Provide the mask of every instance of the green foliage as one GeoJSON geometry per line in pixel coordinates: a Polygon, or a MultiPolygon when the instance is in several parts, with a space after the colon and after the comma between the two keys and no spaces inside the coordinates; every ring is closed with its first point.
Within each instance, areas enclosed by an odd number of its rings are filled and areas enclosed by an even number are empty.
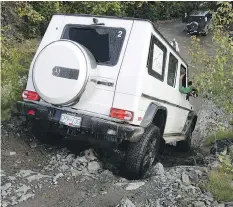
{"type": "Polygon", "coordinates": [[[233,120],[232,118],[229,122],[230,125],[233,125],[233,120]]]}
{"type": "Polygon", "coordinates": [[[204,144],[206,146],[210,146],[211,144],[212,143],[216,141],[214,140],[223,140],[227,138],[229,139],[233,139],[233,131],[228,131],[222,130],[224,131],[219,131],[212,135],[207,137],[206,139],[205,137],[204,144]]]}
{"type": "Polygon", "coordinates": [[[232,164],[233,158],[233,154],[231,151],[228,155],[227,153],[227,149],[225,149],[219,156],[219,158],[218,156],[220,163],[221,161],[221,168],[224,169],[225,172],[229,173],[233,173],[233,162],[232,164]]]}
{"type": "Polygon", "coordinates": [[[208,191],[212,193],[214,197],[217,201],[232,201],[233,199],[233,188],[232,184],[233,174],[231,173],[226,172],[225,169],[222,168],[211,172],[208,179],[208,182],[204,184],[204,188],[208,191]]]}
{"type": "Polygon", "coordinates": [[[3,121],[9,118],[13,108],[14,110],[16,101],[20,99],[21,95],[26,83],[26,76],[28,72],[29,67],[38,42],[37,40],[26,41],[23,43],[14,43],[13,46],[8,45],[7,55],[2,59],[1,64],[2,71],[1,69],[1,117],[3,121]]]}
{"type": "Polygon", "coordinates": [[[193,37],[191,46],[190,53],[192,57],[192,66],[195,74],[194,79],[195,84],[205,97],[211,98],[215,104],[225,109],[229,113],[233,114],[233,74],[232,70],[233,58],[233,40],[229,38],[229,34],[226,29],[233,23],[233,14],[232,5],[227,2],[223,2],[214,15],[213,39],[213,43],[215,50],[215,56],[208,56],[206,52],[202,48],[200,41],[197,37],[193,37]]]}
{"type": "MultiPolygon", "coordinates": [[[[43,35],[50,20],[53,15],[58,13],[73,14],[90,14],[101,15],[122,16],[142,18],[146,18],[152,21],[159,20],[164,20],[182,16],[185,12],[189,12],[193,10],[198,8],[201,2],[180,2],[182,1],[174,2],[176,1],[165,2],[155,1],[151,2],[143,1],[133,2],[127,1],[123,2],[115,1],[69,1],[41,1],[43,2],[35,1],[28,1],[24,2],[3,2],[2,4],[3,12],[2,16],[6,16],[3,19],[3,25],[15,24],[16,23],[19,30],[25,38],[34,38],[43,35]]],[[[208,5],[210,3],[205,3],[208,5]]]]}

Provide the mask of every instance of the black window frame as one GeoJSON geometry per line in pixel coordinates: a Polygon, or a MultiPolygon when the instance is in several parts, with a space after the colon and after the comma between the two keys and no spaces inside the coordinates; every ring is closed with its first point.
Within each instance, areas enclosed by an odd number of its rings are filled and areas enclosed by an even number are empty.
{"type": "Polygon", "coordinates": [[[166,64],[167,54],[167,50],[166,46],[159,41],[154,35],[151,35],[151,38],[149,52],[147,64],[148,70],[148,74],[159,80],[163,82],[164,81],[164,77],[166,64]],[[153,59],[154,44],[155,44],[164,52],[163,57],[163,58],[162,75],[158,73],[152,69],[153,59]]]}
{"type": "MultiPolygon", "coordinates": [[[[119,60],[122,50],[124,43],[127,33],[126,29],[121,27],[109,27],[96,25],[92,24],[94,25],[88,25],[72,24],[66,24],[64,28],[61,35],[60,39],[64,39],[63,36],[64,38],[65,33],[67,28],[75,27],[80,28],[93,27],[94,28],[104,28],[102,27],[109,29],[118,29],[124,31],[125,35],[124,34],[124,39],[123,39],[119,54],[118,53],[118,57],[116,59],[116,63],[114,64],[109,64],[111,63],[108,64],[96,62],[97,65],[107,66],[112,67],[116,66],[118,64],[119,60]]],[[[65,39],[67,40],[68,40],[70,39],[65,39]]]]}
{"type": "Polygon", "coordinates": [[[167,85],[168,85],[174,88],[176,87],[176,83],[178,68],[178,60],[170,51],[169,56],[169,58],[167,70],[167,85]],[[171,85],[168,83],[169,69],[170,60],[171,58],[170,59],[171,55],[175,60],[176,58],[176,67],[174,80],[173,85],[171,85]]]}

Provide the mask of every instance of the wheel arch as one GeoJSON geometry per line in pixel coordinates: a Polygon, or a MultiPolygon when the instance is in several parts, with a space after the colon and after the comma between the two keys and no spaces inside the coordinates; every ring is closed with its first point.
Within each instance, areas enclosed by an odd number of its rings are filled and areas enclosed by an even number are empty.
{"type": "Polygon", "coordinates": [[[192,127],[192,132],[194,131],[197,121],[198,116],[197,116],[196,112],[192,111],[190,111],[188,115],[183,129],[182,132],[185,133],[189,127],[192,127]]]}
{"type": "Polygon", "coordinates": [[[152,123],[156,126],[158,126],[161,131],[161,135],[163,135],[166,124],[167,118],[167,108],[157,103],[153,102],[151,102],[146,111],[142,121],[140,125],[141,126],[145,128],[149,127],[152,123]]]}

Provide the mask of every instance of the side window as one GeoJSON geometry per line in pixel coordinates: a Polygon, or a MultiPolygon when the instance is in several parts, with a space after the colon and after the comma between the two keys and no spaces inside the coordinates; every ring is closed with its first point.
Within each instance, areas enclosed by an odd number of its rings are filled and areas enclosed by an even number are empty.
{"type": "Polygon", "coordinates": [[[177,70],[178,65],[178,61],[174,56],[172,53],[170,53],[169,58],[168,73],[167,80],[167,84],[173,87],[175,87],[176,82],[177,70]]]}
{"type": "Polygon", "coordinates": [[[187,80],[186,82],[187,79],[187,69],[182,65],[181,64],[180,72],[180,76],[184,73],[186,73],[186,74],[183,78],[182,81],[182,85],[183,87],[187,87],[187,80]]]}
{"type": "Polygon", "coordinates": [[[166,48],[156,37],[152,36],[151,41],[149,54],[148,59],[148,74],[162,81],[164,80],[164,74],[166,58],[167,50],[166,48]]]}

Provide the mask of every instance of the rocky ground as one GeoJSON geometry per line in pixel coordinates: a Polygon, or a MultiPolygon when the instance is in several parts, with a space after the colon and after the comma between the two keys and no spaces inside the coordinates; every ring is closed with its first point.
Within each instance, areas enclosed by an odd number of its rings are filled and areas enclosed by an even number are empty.
{"type": "MultiPolygon", "coordinates": [[[[213,132],[215,128],[214,126],[220,124],[226,127],[230,126],[224,121],[225,115],[222,110],[217,109],[211,102],[207,101],[200,108],[200,101],[196,108],[200,109],[197,127],[194,133],[193,144],[193,150],[188,153],[184,153],[178,152],[175,146],[168,145],[160,156],[158,162],[143,179],[135,181],[126,180],[121,172],[121,168],[123,163],[123,154],[119,151],[115,149],[93,149],[87,146],[81,146],[78,142],[70,140],[64,140],[54,145],[44,144],[35,139],[30,132],[30,127],[23,117],[13,117],[9,122],[1,124],[1,206],[30,207],[72,207],[76,206],[85,207],[109,207],[113,206],[124,207],[144,206],[151,207],[206,207],[210,206],[217,207],[228,207],[233,206],[233,203],[217,203],[211,194],[200,189],[199,185],[207,179],[207,175],[210,169],[216,167],[216,157],[208,152],[204,154],[199,148],[204,136],[211,132],[207,130],[210,126],[213,132]]],[[[159,24],[158,28],[169,40],[175,36],[178,42],[184,41],[179,45],[183,53],[187,52],[187,45],[185,41],[190,41],[182,32],[182,25],[178,22],[169,22],[165,24],[159,24]],[[169,34],[173,31],[172,35],[169,34]]]]}
{"type": "MultiPolygon", "coordinates": [[[[42,206],[46,207],[55,206],[61,207],[70,206],[90,206],[96,207],[101,206],[152,206],[190,206],[198,207],[217,206],[219,207],[226,204],[218,204],[209,192],[205,192],[200,189],[200,183],[204,182],[210,169],[216,166],[216,159],[214,155],[208,154],[208,156],[204,155],[201,150],[195,147],[195,143],[200,141],[200,137],[194,137],[194,149],[188,153],[184,153],[178,152],[175,146],[170,145],[166,146],[165,150],[160,156],[159,161],[150,172],[146,175],[144,179],[136,181],[131,181],[124,178],[120,171],[123,161],[123,155],[119,150],[107,149],[102,150],[83,147],[80,147],[77,142],[70,140],[65,140],[54,145],[44,144],[35,139],[30,132],[30,126],[25,121],[23,117],[14,117],[11,121],[2,125],[2,143],[1,198],[3,207],[9,206],[26,207],[42,206]]],[[[208,121],[204,123],[201,115],[195,133],[198,134],[200,129],[203,133],[209,133],[203,128],[203,124],[212,123],[215,119],[215,113],[208,113],[208,117],[203,111],[199,111],[208,121]]],[[[225,206],[229,207],[233,205],[233,203],[225,206]]]]}

